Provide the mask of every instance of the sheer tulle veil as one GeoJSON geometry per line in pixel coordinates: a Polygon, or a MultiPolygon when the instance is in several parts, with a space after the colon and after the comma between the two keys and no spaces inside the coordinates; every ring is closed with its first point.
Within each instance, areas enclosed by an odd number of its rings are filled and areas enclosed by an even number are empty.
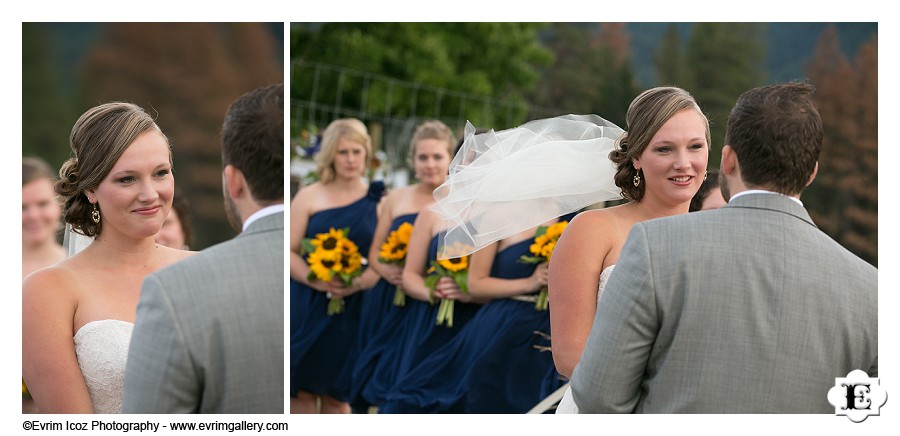
{"type": "Polygon", "coordinates": [[[83,235],[74,231],[71,224],[67,223],[65,227],[63,238],[63,245],[67,252],[67,258],[81,251],[93,242],[94,238],[83,235]]]}
{"type": "Polygon", "coordinates": [[[448,179],[434,191],[435,203],[430,207],[438,216],[445,231],[439,235],[439,258],[457,257],[472,253],[490,244],[558,217],[604,201],[621,199],[621,192],[614,182],[616,167],[608,158],[623,130],[614,124],[596,115],[566,115],[553,118],[532,121],[517,127],[497,132],[493,130],[476,135],[474,126],[467,122],[463,143],[451,162],[448,179]]]}

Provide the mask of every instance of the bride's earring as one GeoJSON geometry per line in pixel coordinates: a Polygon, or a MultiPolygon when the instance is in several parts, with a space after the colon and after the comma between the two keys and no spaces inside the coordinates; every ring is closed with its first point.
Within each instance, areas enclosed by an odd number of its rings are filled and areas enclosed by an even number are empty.
{"type": "Polygon", "coordinates": [[[637,173],[633,178],[633,183],[635,187],[638,187],[640,185],[641,181],[640,173],[637,173]]]}
{"type": "Polygon", "coordinates": [[[99,224],[100,220],[100,214],[96,203],[94,203],[93,206],[93,210],[91,213],[91,217],[95,224],[99,224]]]}
{"type": "Polygon", "coordinates": [[[708,177],[708,171],[706,171],[704,175],[704,176],[703,180],[706,181],[708,177]]]}

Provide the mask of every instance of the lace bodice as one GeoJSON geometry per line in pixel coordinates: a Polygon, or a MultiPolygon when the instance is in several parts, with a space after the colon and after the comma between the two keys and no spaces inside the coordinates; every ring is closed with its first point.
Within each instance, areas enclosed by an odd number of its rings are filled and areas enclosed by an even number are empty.
{"type": "Polygon", "coordinates": [[[603,291],[605,287],[606,283],[611,275],[614,265],[610,265],[601,272],[599,279],[597,299],[598,304],[603,291]]]}
{"type": "Polygon", "coordinates": [[[74,334],[75,350],[79,365],[89,392],[95,413],[121,413],[122,407],[124,380],[127,357],[133,328],[133,323],[119,320],[108,319],[88,322],[74,334]]]}

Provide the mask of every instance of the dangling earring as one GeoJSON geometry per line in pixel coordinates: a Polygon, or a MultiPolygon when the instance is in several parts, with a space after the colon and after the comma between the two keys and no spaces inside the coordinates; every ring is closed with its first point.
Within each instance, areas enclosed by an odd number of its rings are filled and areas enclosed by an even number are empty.
{"type": "Polygon", "coordinates": [[[706,171],[704,175],[704,176],[703,180],[706,181],[708,177],[708,171],[706,171]]]}
{"type": "Polygon", "coordinates": [[[638,187],[640,185],[641,181],[640,173],[638,171],[633,178],[633,183],[635,187],[638,187]]]}
{"type": "Polygon", "coordinates": [[[100,220],[100,214],[96,203],[94,203],[93,206],[93,210],[91,214],[91,217],[95,224],[99,224],[100,220]]]}

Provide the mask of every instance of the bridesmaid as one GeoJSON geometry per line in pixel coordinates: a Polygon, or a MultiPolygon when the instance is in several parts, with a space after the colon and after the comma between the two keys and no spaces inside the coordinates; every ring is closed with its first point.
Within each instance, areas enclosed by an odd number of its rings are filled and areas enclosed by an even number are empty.
{"type": "Polygon", "coordinates": [[[474,316],[486,299],[477,298],[461,289],[451,278],[443,277],[436,284],[434,304],[429,303],[430,289],[424,284],[428,269],[432,261],[436,261],[439,247],[438,243],[443,223],[432,210],[422,210],[416,219],[411,237],[405,266],[403,272],[402,286],[408,297],[402,327],[402,336],[397,339],[399,348],[396,356],[387,361],[396,381],[393,388],[388,392],[384,403],[379,406],[379,413],[420,413],[417,409],[409,406],[415,403],[402,388],[407,378],[415,376],[409,373],[416,363],[425,359],[457,335],[474,316]],[[441,299],[455,300],[452,328],[445,325],[435,325],[441,299]]]}
{"type": "Polygon", "coordinates": [[[346,363],[358,329],[363,294],[358,293],[373,286],[379,277],[375,269],[367,269],[347,287],[337,278],[328,282],[307,279],[310,268],[299,254],[302,238],[311,238],[332,228],[338,229],[349,228],[349,238],[364,252],[371,245],[377,220],[379,203],[384,192],[383,182],[365,183],[364,176],[372,156],[371,140],[364,124],[357,119],[339,119],[332,122],[323,133],[322,148],[317,158],[319,181],[299,191],[291,203],[290,254],[291,290],[291,413],[350,413],[346,391],[338,388],[337,384],[341,369],[346,363]],[[344,313],[328,315],[329,296],[344,297],[344,313]]]}
{"type": "Polygon", "coordinates": [[[456,147],[456,140],[450,128],[440,121],[432,120],[419,125],[412,137],[409,162],[419,183],[391,191],[384,199],[375,234],[369,253],[370,265],[382,278],[363,298],[363,310],[355,353],[357,354],[349,375],[351,389],[350,398],[355,412],[365,412],[368,407],[382,403],[385,394],[393,382],[390,371],[375,372],[376,366],[384,355],[392,355],[390,348],[396,347],[402,313],[405,308],[394,304],[395,291],[402,279],[402,266],[377,261],[382,246],[391,232],[396,230],[404,223],[412,224],[419,212],[434,202],[433,192],[445,179],[448,173],[449,164],[456,147]]]}
{"type": "MultiPolygon", "coordinates": [[[[563,384],[549,352],[550,319],[548,310],[537,310],[535,305],[537,292],[548,283],[548,263],[530,264],[520,262],[521,256],[532,255],[528,249],[534,242],[536,227],[487,246],[471,255],[468,277],[470,291],[473,297],[493,299],[449,342],[417,364],[398,385],[396,397],[401,398],[406,413],[525,413],[563,384]]],[[[570,215],[562,217],[561,221],[569,221],[570,215]]],[[[543,225],[550,226],[558,221],[554,220],[543,225]]]]}
{"type": "Polygon", "coordinates": [[[66,251],[57,241],[57,235],[61,225],[62,207],[53,188],[55,177],[53,171],[45,161],[34,157],[22,157],[22,280],[32,272],[58,262],[66,257],[66,251]]]}

